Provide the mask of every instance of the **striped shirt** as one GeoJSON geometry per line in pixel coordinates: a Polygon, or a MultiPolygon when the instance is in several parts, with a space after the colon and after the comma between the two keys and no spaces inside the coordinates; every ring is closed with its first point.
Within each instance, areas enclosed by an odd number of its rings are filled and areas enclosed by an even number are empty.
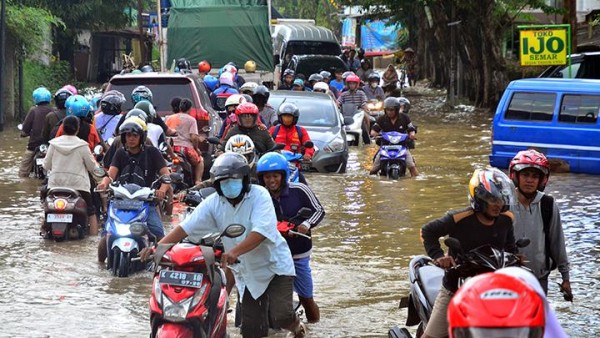
{"type": "Polygon", "coordinates": [[[363,90],[356,90],[353,92],[349,90],[346,91],[342,92],[342,93],[338,99],[338,103],[341,105],[349,103],[357,104],[355,105],[360,108],[361,107],[367,103],[367,97],[363,90]]]}

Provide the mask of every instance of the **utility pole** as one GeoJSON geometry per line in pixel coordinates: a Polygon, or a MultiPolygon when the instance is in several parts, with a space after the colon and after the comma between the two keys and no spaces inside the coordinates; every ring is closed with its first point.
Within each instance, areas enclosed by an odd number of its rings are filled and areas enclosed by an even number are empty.
{"type": "Polygon", "coordinates": [[[159,58],[159,64],[160,72],[164,72],[165,71],[165,67],[163,54],[164,48],[163,34],[162,23],[162,17],[161,0],[157,0],[157,4],[158,24],[158,36],[159,58]]]}
{"type": "Polygon", "coordinates": [[[139,0],[137,1],[138,21],[139,36],[140,46],[140,52],[141,56],[139,65],[141,66],[145,65],[146,57],[146,52],[144,35],[143,24],[143,18],[142,14],[143,10],[143,0],[139,0]]]}
{"type": "Polygon", "coordinates": [[[6,12],[6,0],[1,0],[0,21],[0,133],[4,128],[4,99],[2,96],[4,93],[4,81],[5,77],[4,70],[3,66],[5,61],[5,44],[6,12]]]}

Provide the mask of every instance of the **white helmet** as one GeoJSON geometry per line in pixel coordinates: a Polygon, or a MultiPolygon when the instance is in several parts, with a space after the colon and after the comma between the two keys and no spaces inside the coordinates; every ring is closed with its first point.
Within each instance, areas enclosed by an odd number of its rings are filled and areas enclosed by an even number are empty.
{"type": "Polygon", "coordinates": [[[228,97],[225,103],[225,107],[227,107],[231,105],[239,105],[247,102],[243,95],[239,94],[233,94],[228,97]]]}
{"type": "Polygon", "coordinates": [[[234,76],[232,73],[228,72],[223,72],[219,77],[219,82],[221,85],[225,84],[230,86],[233,87],[234,85],[234,76]]]}
{"type": "Polygon", "coordinates": [[[249,136],[243,134],[239,134],[231,137],[227,142],[225,146],[225,152],[233,152],[238,153],[242,155],[247,159],[249,166],[253,166],[255,162],[256,158],[255,148],[254,144],[252,140],[249,136]]]}
{"type": "Polygon", "coordinates": [[[253,94],[256,87],[258,87],[258,84],[255,82],[245,82],[239,89],[240,93],[245,93],[243,92],[247,91],[251,92],[248,94],[251,95],[253,94]]]}
{"type": "Polygon", "coordinates": [[[322,90],[326,92],[329,90],[329,85],[327,83],[323,82],[316,82],[313,86],[313,90],[322,90]]]}

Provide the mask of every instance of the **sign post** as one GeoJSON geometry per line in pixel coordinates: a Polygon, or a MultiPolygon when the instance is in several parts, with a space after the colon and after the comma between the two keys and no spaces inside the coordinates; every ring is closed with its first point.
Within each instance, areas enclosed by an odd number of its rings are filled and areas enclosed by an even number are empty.
{"type": "Polygon", "coordinates": [[[571,59],[567,57],[571,52],[571,27],[568,23],[558,25],[526,25],[518,26],[520,33],[520,60],[521,66],[539,66],[568,65],[569,79],[571,76],[571,59]]]}

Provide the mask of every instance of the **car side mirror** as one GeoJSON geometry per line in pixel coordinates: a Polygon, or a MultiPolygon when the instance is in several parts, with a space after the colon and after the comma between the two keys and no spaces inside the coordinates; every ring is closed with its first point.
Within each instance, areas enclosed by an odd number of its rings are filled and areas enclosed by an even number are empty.
{"type": "Polygon", "coordinates": [[[344,117],[344,125],[352,125],[354,121],[355,120],[351,117],[346,117],[348,116],[344,117]]]}
{"type": "Polygon", "coordinates": [[[516,241],[516,246],[519,248],[523,248],[528,246],[531,242],[532,241],[528,238],[520,238],[520,239],[516,241]]]}
{"type": "Polygon", "coordinates": [[[103,153],[103,149],[102,145],[97,145],[94,147],[94,151],[93,151],[95,155],[101,155],[103,153]]]}

